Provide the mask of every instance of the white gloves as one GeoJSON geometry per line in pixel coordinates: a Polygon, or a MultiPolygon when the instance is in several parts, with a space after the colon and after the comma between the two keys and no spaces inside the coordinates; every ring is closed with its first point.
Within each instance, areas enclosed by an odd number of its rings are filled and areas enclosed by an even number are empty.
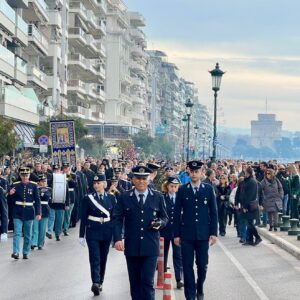
{"type": "Polygon", "coordinates": [[[85,242],[86,242],[85,238],[79,238],[79,242],[81,246],[85,247],[85,242]]]}

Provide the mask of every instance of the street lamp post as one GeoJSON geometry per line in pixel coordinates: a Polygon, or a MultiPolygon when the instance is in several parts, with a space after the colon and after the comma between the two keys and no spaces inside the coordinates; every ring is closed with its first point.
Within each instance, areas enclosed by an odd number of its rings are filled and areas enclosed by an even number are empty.
{"type": "Polygon", "coordinates": [[[216,63],[215,69],[208,72],[211,74],[212,78],[212,89],[214,92],[214,114],[213,133],[213,147],[212,160],[213,162],[216,160],[216,156],[217,136],[217,93],[220,89],[221,81],[222,77],[225,72],[222,71],[219,67],[219,63],[216,63]]]}
{"type": "Polygon", "coordinates": [[[211,152],[211,137],[209,134],[208,139],[208,158],[210,158],[211,152]]]}
{"type": "Polygon", "coordinates": [[[195,149],[194,149],[196,156],[197,154],[197,136],[199,127],[197,124],[194,126],[195,140],[195,149]]]}
{"type": "Polygon", "coordinates": [[[183,123],[184,121],[183,126],[183,144],[182,157],[182,161],[184,161],[185,155],[185,127],[186,129],[185,124],[188,120],[187,116],[185,115],[182,119],[183,123]]]}
{"type": "Polygon", "coordinates": [[[205,132],[202,133],[203,145],[203,149],[202,158],[204,162],[205,159],[205,148],[206,134],[205,132]]]}
{"type": "Polygon", "coordinates": [[[188,163],[189,159],[190,145],[190,121],[191,113],[193,105],[193,101],[192,103],[191,99],[187,99],[186,103],[185,101],[186,110],[186,114],[188,119],[187,130],[187,151],[186,160],[188,163]]]}

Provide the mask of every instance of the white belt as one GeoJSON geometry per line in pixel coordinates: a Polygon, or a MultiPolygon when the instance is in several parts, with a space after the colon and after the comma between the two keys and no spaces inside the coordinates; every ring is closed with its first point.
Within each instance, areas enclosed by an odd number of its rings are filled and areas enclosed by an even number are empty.
{"type": "Polygon", "coordinates": [[[88,219],[94,221],[102,223],[100,224],[105,223],[110,221],[110,217],[108,218],[99,217],[91,216],[89,214],[88,219]]]}
{"type": "Polygon", "coordinates": [[[25,206],[33,206],[33,203],[32,202],[28,202],[16,201],[15,203],[16,205],[25,206]]]}
{"type": "Polygon", "coordinates": [[[74,188],[70,188],[67,190],[71,191],[74,191],[74,188]]]}
{"type": "Polygon", "coordinates": [[[46,205],[48,204],[48,201],[41,201],[41,204],[46,205]]]}

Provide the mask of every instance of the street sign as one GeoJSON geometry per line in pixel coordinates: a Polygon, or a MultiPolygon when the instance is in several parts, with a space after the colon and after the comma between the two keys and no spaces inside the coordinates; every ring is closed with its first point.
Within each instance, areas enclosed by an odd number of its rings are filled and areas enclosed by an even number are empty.
{"type": "Polygon", "coordinates": [[[40,153],[47,153],[48,151],[48,145],[43,145],[41,143],[40,148],[40,150],[39,148],[40,153]]]}
{"type": "Polygon", "coordinates": [[[48,145],[49,143],[49,137],[45,135],[41,135],[38,139],[39,146],[40,145],[48,145]]]}

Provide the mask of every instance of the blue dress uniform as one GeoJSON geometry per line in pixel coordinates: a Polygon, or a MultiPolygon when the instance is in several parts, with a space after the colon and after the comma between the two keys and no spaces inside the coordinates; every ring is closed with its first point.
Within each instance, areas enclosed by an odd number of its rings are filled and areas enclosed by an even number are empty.
{"type": "MultiPolygon", "coordinates": [[[[35,249],[34,248],[36,245],[40,251],[44,245],[45,242],[46,228],[50,211],[49,203],[51,202],[52,194],[52,189],[49,187],[38,186],[41,202],[41,208],[42,216],[41,220],[34,220],[33,222],[32,235],[31,245],[31,249],[35,249]]],[[[39,176],[39,181],[47,181],[47,177],[43,174],[39,176]]]]}
{"type": "MultiPolygon", "coordinates": [[[[102,286],[104,280],[107,258],[110,244],[112,240],[113,232],[112,214],[116,203],[116,200],[114,196],[105,192],[104,192],[103,196],[95,192],[84,197],[82,204],[82,211],[79,238],[86,238],[89,251],[89,257],[91,273],[91,277],[93,284],[97,284],[101,292],[102,286]]],[[[106,181],[105,175],[99,174],[94,177],[94,181],[106,181]]],[[[94,292],[92,286],[92,291],[94,292]]]]}
{"type": "Polygon", "coordinates": [[[162,229],[160,233],[161,237],[164,237],[164,271],[167,272],[168,253],[169,253],[170,244],[172,244],[173,256],[173,263],[175,274],[175,278],[178,284],[182,279],[183,268],[182,267],[182,263],[181,248],[174,244],[174,222],[175,204],[177,200],[177,193],[171,197],[168,193],[164,193],[164,197],[166,208],[167,214],[169,218],[169,221],[165,228],[162,229]]]}
{"type": "MultiPolygon", "coordinates": [[[[27,258],[30,251],[31,240],[32,224],[34,219],[36,215],[41,215],[41,207],[40,198],[38,190],[37,184],[33,182],[29,182],[25,184],[21,182],[14,182],[11,188],[15,188],[15,193],[8,196],[8,199],[13,205],[14,237],[13,238],[13,251],[12,258],[18,259],[20,250],[20,246],[19,246],[22,234],[22,228],[24,233],[23,254],[23,258],[27,258]]],[[[20,168],[20,174],[25,175],[30,174],[30,169],[23,167],[25,168],[20,168]]]]}
{"type": "MultiPolygon", "coordinates": [[[[130,284],[131,294],[132,300],[151,300],[155,299],[154,282],[154,276],[157,263],[157,259],[159,255],[159,240],[160,236],[159,231],[154,229],[151,225],[154,220],[158,220],[162,229],[167,223],[168,219],[162,194],[158,192],[148,189],[141,194],[135,189],[123,193],[118,200],[113,216],[115,224],[114,231],[114,242],[122,241],[122,229],[124,223],[125,231],[124,237],[125,241],[125,252],[130,284]]],[[[139,166],[132,170],[134,176],[147,176],[152,172],[147,167],[139,166]]]]}
{"type": "MultiPolygon", "coordinates": [[[[210,236],[217,236],[218,226],[218,220],[217,207],[215,195],[213,188],[210,185],[203,183],[195,190],[190,182],[180,187],[178,192],[177,199],[175,206],[174,231],[174,235],[181,238],[181,244],[184,279],[185,289],[184,289],[186,300],[194,300],[196,296],[196,288],[197,290],[197,297],[203,294],[203,286],[206,276],[208,261],[209,239],[210,236]],[[195,286],[194,263],[194,258],[196,254],[197,276],[198,278],[195,286]]],[[[191,162],[194,164],[193,168],[196,169],[201,167],[202,163],[200,162],[191,162]]]]}

